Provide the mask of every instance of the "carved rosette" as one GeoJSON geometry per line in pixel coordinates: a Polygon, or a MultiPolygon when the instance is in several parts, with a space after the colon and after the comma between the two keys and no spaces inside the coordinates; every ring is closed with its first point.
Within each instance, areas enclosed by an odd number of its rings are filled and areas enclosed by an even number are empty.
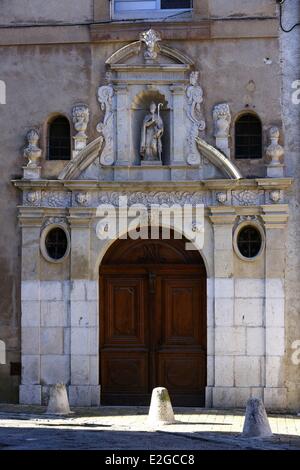
{"type": "Polygon", "coordinates": [[[191,72],[190,77],[190,84],[186,87],[187,109],[187,115],[190,121],[190,127],[187,139],[187,163],[190,165],[196,165],[198,166],[203,164],[203,159],[200,153],[196,144],[196,138],[199,137],[200,132],[204,131],[206,127],[202,112],[201,105],[203,101],[203,91],[201,87],[198,82],[199,78],[199,72],[191,72]]]}
{"type": "Polygon", "coordinates": [[[216,193],[216,199],[219,204],[224,205],[227,201],[227,193],[225,192],[220,192],[216,193]]]}
{"type": "Polygon", "coordinates": [[[78,205],[81,206],[85,206],[89,203],[90,199],[90,197],[89,193],[82,191],[83,192],[78,192],[75,196],[75,200],[78,205]]]}
{"type": "Polygon", "coordinates": [[[282,198],[282,195],[280,190],[274,190],[270,192],[269,197],[269,199],[273,202],[271,203],[275,203],[275,204],[280,202],[282,198]]]}
{"type": "MultiPolygon", "coordinates": [[[[113,164],[115,160],[114,151],[114,116],[113,105],[114,89],[111,83],[107,83],[109,84],[99,87],[98,92],[98,101],[99,101],[101,110],[104,111],[104,117],[102,122],[97,125],[97,131],[103,135],[105,141],[105,145],[100,157],[100,163],[105,166],[109,166],[113,164]]],[[[110,76],[108,74],[106,79],[110,80],[110,76]]]]}

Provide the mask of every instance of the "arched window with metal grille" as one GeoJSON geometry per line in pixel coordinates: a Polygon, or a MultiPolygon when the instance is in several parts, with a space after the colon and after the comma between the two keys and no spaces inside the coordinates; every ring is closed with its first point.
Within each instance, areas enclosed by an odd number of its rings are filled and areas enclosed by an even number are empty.
{"type": "Polygon", "coordinates": [[[71,160],[71,136],[70,125],[69,121],[66,117],[62,116],[58,116],[50,121],[48,129],[48,160],[71,160]]]}
{"type": "Polygon", "coordinates": [[[241,115],[236,121],[235,124],[235,159],[258,159],[262,158],[262,125],[259,117],[251,113],[241,115]]]}

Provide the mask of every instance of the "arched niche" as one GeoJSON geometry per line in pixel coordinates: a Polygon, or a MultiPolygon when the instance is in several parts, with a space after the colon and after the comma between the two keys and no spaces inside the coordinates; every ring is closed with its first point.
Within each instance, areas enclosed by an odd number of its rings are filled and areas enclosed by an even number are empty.
{"type": "Polygon", "coordinates": [[[170,110],[169,104],[165,96],[158,89],[152,89],[150,90],[144,90],[134,97],[131,108],[132,118],[131,120],[132,124],[132,140],[135,157],[135,164],[139,164],[142,158],[140,154],[140,147],[142,127],[145,115],[149,113],[150,104],[153,102],[158,106],[159,102],[163,105],[160,110],[160,115],[164,124],[164,133],[162,139],[162,164],[169,164],[170,160],[171,125],[170,110]]]}

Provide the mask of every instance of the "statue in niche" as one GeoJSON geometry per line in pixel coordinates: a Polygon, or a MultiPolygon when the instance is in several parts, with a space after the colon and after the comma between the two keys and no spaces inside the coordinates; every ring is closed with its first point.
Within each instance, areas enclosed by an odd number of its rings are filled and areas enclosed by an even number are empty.
{"type": "Polygon", "coordinates": [[[160,108],[164,105],[161,103],[158,104],[158,110],[156,114],[156,104],[153,102],[151,102],[150,107],[150,114],[147,114],[144,119],[143,122],[141,134],[140,153],[144,161],[162,161],[162,137],[164,130],[164,125],[162,120],[160,116],[160,108]]]}

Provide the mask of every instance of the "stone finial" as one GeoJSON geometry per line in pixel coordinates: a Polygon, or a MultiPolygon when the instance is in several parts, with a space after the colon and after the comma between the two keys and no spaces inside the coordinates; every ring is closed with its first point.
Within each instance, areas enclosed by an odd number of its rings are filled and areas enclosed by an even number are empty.
{"type": "Polygon", "coordinates": [[[50,387],[50,394],[49,401],[46,413],[48,414],[61,415],[66,415],[71,413],[67,394],[65,384],[57,384],[50,387]]]}
{"type": "Polygon", "coordinates": [[[159,49],[158,44],[159,41],[161,41],[161,37],[159,33],[151,28],[149,30],[141,33],[140,32],[139,40],[145,44],[145,48],[144,57],[146,61],[151,61],[151,62],[157,59],[159,49]]]}
{"type": "Polygon", "coordinates": [[[35,129],[31,129],[26,136],[28,143],[24,150],[24,156],[28,161],[27,165],[23,169],[23,175],[24,179],[39,179],[41,174],[40,162],[42,154],[42,150],[38,147],[39,137],[40,139],[39,132],[35,129]]]}
{"type": "Polygon", "coordinates": [[[272,127],[269,131],[269,135],[271,142],[267,149],[266,154],[268,163],[267,172],[267,177],[283,177],[284,150],[284,148],[279,144],[280,130],[276,127],[272,127]]]}
{"type": "Polygon", "coordinates": [[[88,125],[89,119],[89,109],[85,104],[80,104],[73,107],[72,112],[73,121],[74,127],[77,133],[74,137],[74,146],[75,148],[73,153],[73,157],[77,155],[79,151],[86,147],[87,138],[86,131],[88,125]]]}
{"type": "Polygon", "coordinates": [[[220,103],[222,104],[215,105],[213,111],[214,131],[214,135],[216,139],[216,147],[222,151],[229,159],[230,157],[229,138],[231,119],[230,106],[226,103],[220,103]]]}
{"type": "Polygon", "coordinates": [[[148,424],[155,427],[163,425],[174,424],[175,422],[175,418],[168,391],[166,388],[161,387],[153,388],[150,407],[148,417],[148,424]]]}
{"type": "Polygon", "coordinates": [[[250,398],[247,403],[246,412],[242,436],[250,438],[256,438],[260,437],[263,438],[272,436],[272,432],[265,409],[264,405],[261,399],[255,398],[250,398]]]}

